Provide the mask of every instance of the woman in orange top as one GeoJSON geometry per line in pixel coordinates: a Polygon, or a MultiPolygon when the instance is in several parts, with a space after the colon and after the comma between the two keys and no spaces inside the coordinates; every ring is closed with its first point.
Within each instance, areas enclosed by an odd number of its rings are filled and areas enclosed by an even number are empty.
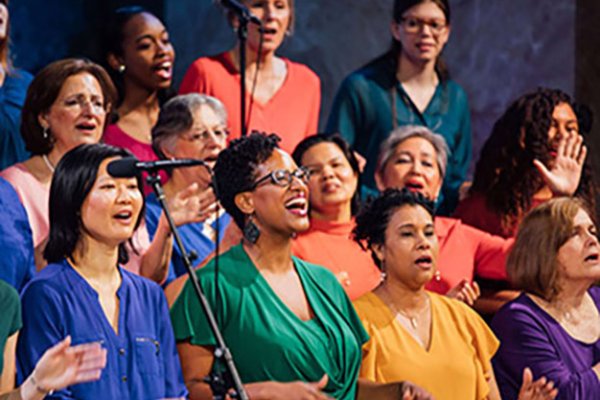
{"type": "Polygon", "coordinates": [[[375,265],[369,253],[351,239],[351,232],[355,225],[354,217],[360,204],[358,184],[360,174],[358,161],[344,139],[336,135],[328,137],[321,135],[315,135],[307,138],[298,144],[293,154],[293,158],[297,164],[307,168],[310,173],[309,187],[310,201],[310,230],[298,234],[292,245],[293,254],[312,263],[324,266],[334,273],[352,300],[374,289],[381,281],[381,273],[375,265]]]}
{"type": "MultiPolygon", "coordinates": [[[[320,108],[320,81],[316,74],[306,66],[275,55],[286,36],[291,35],[294,16],[294,0],[268,0],[260,1],[240,0],[250,11],[262,21],[262,45],[258,26],[251,24],[248,28],[246,78],[246,119],[248,131],[256,130],[268,132],[276,132],[282,139],[281,148],[290,153],[301,140],[309,135],[316,133],[320,108]]],[[[217,98],[223,102],[229,115],[230,133],[229,140],[239,137],[241,132],[240,97],[240,64],[238,58],[239,42],[233,49],[215,56],[199,58],[190,66],[181,83],[180,94],[195,92],[206,94],[217,98]]],[[[235,29],[238,28],[236,19],[230,14],[229,19],[235,29]]]]}
{"type": "MultiPolygon", "coordinates": [[[[378,265],[386,274],[386,279],[377,289],[354,302],[355,308],[370,338],[363,348],[363,357],[359,377],[380,383],[403,379],[413,382],[431,393],[436,399],[499,400],[500,396],[490,360],[498,348],[499,342],[485,323],[472,309],[461,302],[427,291],[424,285],[434,277],[439,247],[433,222],[433,204],[421,195],[407,190],[390,189],[363,210],[357,217],[356,240],[366,242],[378,265]]],[[[533,383],[531,372],[527,369],[518,399],[553,399],[557,394],[551,382],[547,383],[544,377],[533,383]]]]}

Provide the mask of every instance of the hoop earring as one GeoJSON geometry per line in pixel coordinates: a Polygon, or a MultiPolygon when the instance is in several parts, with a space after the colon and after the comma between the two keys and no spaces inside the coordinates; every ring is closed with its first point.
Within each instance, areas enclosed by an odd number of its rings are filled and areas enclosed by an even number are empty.
{"type": "Polygon", "coordinates": [[[243,235],[245,239],[249,242],[253,244],[255,244],[259,238],[260,234],[260,230],[259,229],[253,221],[252,216],[253,215],[250,215],[243,229],[243,235]]]}
{"type": "Polygon", "coordinates": [[[120,64],[117,69],[120,74],[123,74],[125,72],[126,68],[127,67],[123,64],[120,64]]]}

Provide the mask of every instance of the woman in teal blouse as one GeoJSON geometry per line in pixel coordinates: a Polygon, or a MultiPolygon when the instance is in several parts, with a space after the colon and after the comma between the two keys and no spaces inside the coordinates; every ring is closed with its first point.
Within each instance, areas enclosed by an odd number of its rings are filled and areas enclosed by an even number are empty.
{"type": "Polygon", "coordinates": [[[366,192],[376,191],[374,175],[380,146],[392,130],[402,125],[423,125],[443,136],[450,150],[447,172],[441,194],[441,203],[436,213],[443,215],[450,215],[458,203],[458,191],[466,176],[471,159],[472,144],[470,112],[466,93],[457,83],[450,79],[448,72],[439,56],[450,36],[450,8],[447,0],[395,0],[391,28],[393,39],[392,48],[386,53],[350,75],[343,81],[334,101],[327,126],[327,132],[339,132],[351,145],[353,149],[366,158],[367,162],[363,175],[366,192]]]}
{"type": "MultiPolygon", "coordinates": [[[[245,234],[242,243],[221,256],[219,283],[215,286],[213,262],[196,272],[201,286],[207,295],[225,339],[230,348],[246,390],[252,399],[327,399],[331,396],[337,399],[398,399],[405,393],[412,393],[406,398],[427,399],[428,395],[408,383],[377,384],[358,381],[362,346],[368,338],[349,300],[333,274],[324,268],[308,264],[291,256],[291,241],[293,234],[308,229],[308,173],[297,166],[288,154],[278,149],[277,136],[255,133],[247,137],[235,140],[219,156],[215,167],[217,190],[220,202],[245,234]],[[218,291],[220,299],[217,309],[214,300],[218,291]]],[[[210,388],[201,380],[215,367],[213,352],[216,343],[196,298],[189,281],[170,311],[186,383],[192,399],[212,399],[210,388]]]]}

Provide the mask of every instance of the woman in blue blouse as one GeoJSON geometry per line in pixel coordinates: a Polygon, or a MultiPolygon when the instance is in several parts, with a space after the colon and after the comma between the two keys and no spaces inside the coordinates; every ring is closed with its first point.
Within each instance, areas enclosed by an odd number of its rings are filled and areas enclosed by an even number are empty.
{"type": "Polygon", "coordinates": [[[422,125],[444,136],[450,150],[447,173],[441,193],[442,201],[437,214],[448,215],[457,205],[459,188],[465,179],[471,158],[471,125],[469,108],[466,93],[457,83],[449,79],[448,72],[439,56],[450,36],[450,8],[447,0],[395,0],[391,28],[393,43],[389,51],[352,74],[344,80],[335,98],[327,127],[329,133],[339,132],[367,162],[363,176],[366,189],[376,190],[374,175],[380,145],[396,127],[404,125],[422,125]]]}
{"type": "Polygon", "coordinates": [[[118,266],[128,259],[124,245],[132,236],[142,217],[144,205],[139,178],[112,178],[107,171],[107,165],[112,161],[131,154],[125,150],[98,144],[79,146],[67,153],[57,165],[53,178],[50,195],[50,235],[44,254],[49,263],[25,288],[22,296],[23,314],[23,326],[17,347],[20,380],[30,374],[36,362],[47,348],[67,335],[72,336],[74,344],[100,342],[107,351],[107,365],[99,381],[70,386],[53,394],[50,398],[105,399],[149,399],[182,397],[186,395],[165,298],[159,286],[118,266]]]}

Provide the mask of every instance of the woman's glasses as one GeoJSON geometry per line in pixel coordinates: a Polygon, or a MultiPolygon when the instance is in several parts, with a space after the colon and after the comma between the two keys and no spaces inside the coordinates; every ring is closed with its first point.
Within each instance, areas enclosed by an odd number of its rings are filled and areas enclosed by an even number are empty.
{"type": "Polygon", "coordinates": [[[302,167],[292,172],[283,169],[275,170],[268,174],[260,178],[254,182],[250,190],[254,190],[262,183],[268,180],[270,180],[272,184],[282,187],[289,187],[291,184],[294,178],[298,179],[305,184],[307,184],[309,180],[310,174],[309,170],[303,167],[302,167]]]}
{"type": "Polygon", "coordinates": [[[447,23],[443,20],[426,20],[414,17],[403,17],[400,22],[405,32],[413,34],[421,31],[424,26],[428,26],[433,34],[441,34],[447,27],[447,23]]]}

